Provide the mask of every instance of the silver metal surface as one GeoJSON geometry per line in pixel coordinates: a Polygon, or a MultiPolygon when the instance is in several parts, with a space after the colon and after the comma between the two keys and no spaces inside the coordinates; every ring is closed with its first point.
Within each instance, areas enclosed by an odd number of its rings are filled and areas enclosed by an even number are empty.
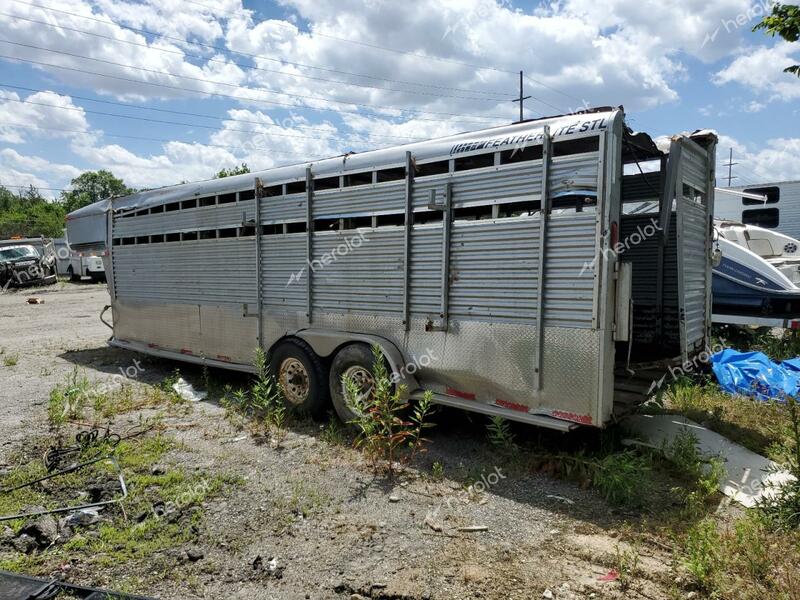
{"type": "MultiPolygon", "coordinates": [[[[166,211],[141,208],[179,199],[173,190],[143,194],[117,207],[110,237],[128,242],[113,246],[115,344],[163,356],[251,371],[254,351],[260,343],[266,350],[286,336],[300,336],[321,356],[330,357],[345,343],[381,344],[393,369],[414,392],[419,386],[437,392],[439,401],[537,424],[574,422],[603,426],[611,417],[615,363],[613,341],[616,311],[615,255],[610,251],[612,224],[620,221],[622,114],[615,113],[591,116],[607,128],[583,133],[578,137],[597,136],[599,150],[556,157],[544,150],[543,159],[506,162],[513,145],[488,133],[466,134],[455,141],[360,155],[311,164],[265,172],[270,191],[259,199],[166,211]],[[161,243],[159,236],[175,227],[221,229],[242,225],[242,215],[269,226],[263,236],[203,239],[161,243]],[[596,192],[597,204],[547,210],[548,199],[558,192],[579,189],[596,192]],[[405,160],[407,179],[378,183],[378,170],[402,169],[405,160]],[[468,169],[460,158],[482,153],[491,155],[490,166],[468,169]],[[440,161],[447,173],[415,176],[413,166],[440,161]],[[316,178],[338,176],[338,188],[313,190],[316,178]],[[287,194],[287,183],[306,178],[306,193],[287,194]],[[433,202],[430,194],[445,196],[444,220],[433,202]],[[318,219],[332,219],[337,227],[314,231],[318,219]],[[360,229],[347,218],[372,216],[360,229]],[[306,231],[295,233],[290,225],[305,221],[306,231]],[[261,311],[260,324],[247,316],[261,311]]],[[[555,143],[573,135],[565,132],[586,120],[585,114],[566,120],[547,121],[503,131],[532,132],[530,144],[547,144],[544,127],[550,124],[555,143]]],[[[181,188],[218,194],[245,181],[234,180],[181,188]]],[[[653,290],[653,276],[638,279],[634,260],[632,292],[653,290]]],[[[681,231],[700,242],[701,230],[684,223],[681,231]]],[[[688,173],[696,181],[696,165],[688,173]]],[[[682,217],[694,209],[683,207],[682,217]]]]}
{"type": "Polygon", "coordinates": [[[539,241],[537,267],[537,283],[536,314],[535,318],[537,325],[533,372],[533,388],[535,392],[541,391],[544,333],[543,319],[545,306],[544,295],[540,291],[544,288],[547,251],[547,223],[550,210],[550,188],[549,183],[551,151],[552,146],[549,127],[545,125],[542,146],[541,203],[539,213],[538,228],[539,241]]]}

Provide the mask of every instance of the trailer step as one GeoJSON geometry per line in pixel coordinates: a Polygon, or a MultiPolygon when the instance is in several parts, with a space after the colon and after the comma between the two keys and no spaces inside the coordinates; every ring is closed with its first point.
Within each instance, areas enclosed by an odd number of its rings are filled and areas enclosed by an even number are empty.
{"type": "MultiPolygon", "coordinates": [[[[440,393],[433,392],[433,402],[440,404],[492,416],[500,416],[512,420],[566,432],[570,431],[578,427],[578,423],[541,415],[517,411],[487,404],[472,400],[468,400],[440,393]]],[[[424,392],[418,391],[410,395],[411,399],[418,400],[422,399],[424,392]]]]}

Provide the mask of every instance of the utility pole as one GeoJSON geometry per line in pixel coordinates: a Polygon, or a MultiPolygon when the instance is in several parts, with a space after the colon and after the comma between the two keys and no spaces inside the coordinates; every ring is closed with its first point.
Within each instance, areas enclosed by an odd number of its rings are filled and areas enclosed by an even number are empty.
{"type": "Polygon", "coordinates": [[[512,102],[519,102],[519,122],[522,122],[524,120],[523,111],[523,106],[524,100],[533,97],[529,95],[524,97],[523,84],[523,72],[521,69],[519,72],[519,99],[513,99],[512,102]]]}
{"type": "Polygon", "coordinates": [[[732,179],[736,178],[738,177],[732,176],[732,166],[738,165],[740,163],[734,163],[732,160],[732,153],[734,149],[730,148],[729,159],[728,163],[723,163],[723,166],[728,166],[728,187],[732,186],[731,185],[732,179]]]}

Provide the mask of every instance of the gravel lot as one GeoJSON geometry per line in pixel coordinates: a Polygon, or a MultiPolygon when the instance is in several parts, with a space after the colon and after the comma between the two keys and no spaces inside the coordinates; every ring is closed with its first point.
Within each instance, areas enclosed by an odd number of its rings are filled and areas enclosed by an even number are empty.
{"type": "MultiPolygon", "coordinates": [[[[646,575],[623,593],[618,582],[599,581],[615,565],[614,554],[627,546],[618,536],[625,515],[616,513],[590,491],[536,473],[518,473],[485,442],[484,420],[452,411],[438,413],[429,451],[393,482],[374,474],[360,453],[345,445],[329,443],[322,433],[323,423],[293,423],[281,444],[264,442],[213,402],[200,402],[187,414],[166,419],[167,431],[183,443],[168,459],[185,467],[239,475],[244,482],[204,505],[205,519],[193,548],[199,548],[203,558],[186,561],[178,551],[164,557],[169,572],[142,572],[142,565],[117,564],[101,573],[74,568],[69,577],[79,583],[113,587],[135,575],[139,578],[134,591],[161,598],[239,598],[244,599],[345,598],[440,599],[459,598],[669,598],[671,558],[654,548],[641,548],[639,569],[646,575]],[[466,491],[466,481],[487,480],[489,489],[482,493],[466,491]],[[443,477],[431,476],[433,462],[443,465],[443,477]],[[426,516],[443,526],[440,532],[425,524],[426,516]],[[459,527],[484,526],[487,531],[463,532],[459,527]],[[275,570],[261,568],[272,559],[275,570]]],[[[42,289],[0,295],[0,465],[36,435],[47,436],[46,408],[49,391],[77,367],[92,380],[105,381],[137,359],[144,367],[140,380],[144,386],[159,382],[176,368],[192,383],[202,385],[202,371],[174,362],[153,360],[105,346],[110,332],[97,318],[109,295],[103,285],[62,283],[42,289]],[[44,304],[27,304],[26,298],[33,295],[44,300],[44,304]]],[[[242,375],[213,372],[214,377],[238,386],[247,383],[242,375]]],[[[533,428],[520,428],[517,435],[539,435],[533,428]]],[[[122,422],[135,422],[138,415],[126,415],[122,422]]]]}

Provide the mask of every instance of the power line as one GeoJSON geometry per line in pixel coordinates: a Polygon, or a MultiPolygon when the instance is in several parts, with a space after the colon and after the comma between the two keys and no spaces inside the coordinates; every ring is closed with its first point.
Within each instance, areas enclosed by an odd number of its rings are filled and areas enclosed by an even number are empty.
{"type": "MultiPolygon", "coordinates": [[[[213,119],[223,121],[231,121],[265,126],[280,127],[277,123],[270,124],[255,120],[241,119],[229,116],[222,116],[168,109],[157,107],[132,105],[127,103],[88,97],[68,93],[69,98],[133,109],[154,111],[164,113],[213,119]]],[[[419,141],[426,139],[412,136],[401,136],[374,134],[360,134],[364,137],[378,139],[395,139],[419,141]]],[[[58,93],[51,90],[21,86],[0,82],[1,87],[40,93],[58,93]]],[[[291,128],[330,133],[330,130],[316,127],[293,123],[291,128]]],[[[313,139],[319,139],[315,136],[309,136],[313,139]]],[[[4,100],[12,100],[10,97],[4,100]]]]}
{"type": "MultiPolygon", "coordinates": [[[[214,62],[226,65],[235,65],[244,69],[261,71],[289,77],[334,83],[341,85],[361,87],[392,92],[399,92],[417,95],[485,102],[501,102],[507,99],[488,97],[483,98],[401,89],[378,86],[355,82],[351,82],[277,70],[260,67],[230,60],[220,59],[150,45],[142,43],[78,29],[61,24],[54,24],[4,12],[0,12],[1,15],[53,28],[57,28],[78,33],[144,48],[155,51],[204,60],[208,62],[214,62]]],[[[470,90],[463,90],[470,93],[477,93],[470,90]]]]}
{"type": "MultiPolygon", "coordinates": [[[[500,116],[490,117],[484,117],[477,115],[464,115],[453,113],[425,111],[388,106],[383,106],[347,101],[330,100],[320,96],[303,95],[272,91],[261,88],[253,88],[236,84],[162,71],[87,56],[8,40],[0,39],[0,43],[29,48],[43,51],[102,63],[135,70],[209,84],[217,85],[255,92],[287,96],[304,100],[317,100],[337,104],[349,105],[367,108],[374,108],[391,111],[458,117],[468,116],[473,122],[484,122],[505,118],[500,116]]],[[[7,58],[64,69],[79,70],[59,65],[39,62],[23,58],[0,55],[1,58],[7,58]]],[[[93,73],[96,75],[116,78],[116,76],[100,73],[93,73]]],[[[316,109],[337,112],[349,112],[336,109],[316,109]]],[[[264,102],[281,105],[278,101],[262,100],[264,102]]],[[[283,105],[295,107],[297,105],[283,103],[283,105]]],[[[315,107],[305,106],[313,111],[315,107]]],[[[138,83],[141,80],[129,80],[138,83]]],[[[442,119],[429,119],[437,121],[442,119]]]]}
{"type": "MultiPolygon", "coordinates": [[[[221,131],[227,131],[251,134],[263,134],[280,137],[311,139],[320,140],[320,136],[310,136],[249,130],[236,129],[199,124],[172,121],[114,113],[92,110],[81,107],[70,107],[27,100],[8,98],[0,98],[0,103],[6,101],[32,105],[41,106],[63,110],[67,110],[105,116],[163,124],[221,131]]],[[[259,123],[255,121],[249,121],[247,122],[268,126],[272,126],[271,124],[259,123]]],[[[336,130],[332,132],[328,131],[331,136],[337,134],[336,130]]]]}
{"type": "Polygon", "coordinates": [[[36,190],[59,191],[72,191],[67,188],[61,188],[41,187],[34,184],[23,185],[15,184],[7,184],[0,182],[0,188],[7,188],[24,189],[28,190],[32,188],[36,190]]]}
{"type": "MultiPolygon", "coordinates": [[[[303,156],[295,152],[287,152],[265,147],[249,146],[237,146],[213,144],[201,142],[193,141],[170,139],[107,133],[103,131],[103,136],[144,141],[151,141],[167,143],[172,143],[174,142],[201,146],[240,150],[260,150],[272,153],[301,158],[303,156]]],[[[29,128],[37,130],[52,131],[85,135],[93,135],[93,133],[88,131],[64,129],[8,122],[0,122],[0,126],[29,128]]]]}
{"type": "MultiPolygon", "coordinates": [[[[525,75],[525,78],[538,85],[560,94],[566,97],[576,101],[583,105],[584,100],[580,99],[575,96],[556,88],[549,85],[528,75],[525,75]]],[[[563,110],[563,108],[552,106],[554,105],[548,105],[559,110],[563,110]]]]}
{"type": "MultiPolygon", "coordinates": [[[[314,31],[308,31],[313,35],[391,52],[409,55],[430,60],[435,60],[447,62],[479,69],[484,69],[511,75],[517,75],[517,72],[490,66],[483,66],[461,61],[391,48],[361,41],[338,37],[314,31]]],[[[582,99],[526,75],[525,77],[534,83],[578,102],[583,103],[582,99]]],[[[196,5],[215,12],[234,15],[243,14],[244,11],[221,10],[204,4],[195,0],[184,0],[185,3],[196,5]]],[[[536,97],[531,98],[558,110],[563,111],[563,109],[548,103],[536,97]]],[[[292,25],[279,21],[274,21],[277,25],[299,30],[292,25]]],[[[248,19],[250,15],[245,15],[248,19]]]]}
{"type": "Polygon", "coordinates": [[[11,0],[17,3],[53,12],[59,13],[100,23],[106,25],[113,25],[134,32],[153,36],[186,44],[212,49],[217,51],[230,53],[287,65],[364,78],[379,81],[454,91],[482,94],[497,94],[502,95],[507,92],[474,90],[452,87],[420,82],[407,81],[381,77],[306,64],[232,49],[196,41],[190,41],[180,37],[172,36],[149,30],[137,28],[115,22],[51,7],[18,0],[11,0]]]}

